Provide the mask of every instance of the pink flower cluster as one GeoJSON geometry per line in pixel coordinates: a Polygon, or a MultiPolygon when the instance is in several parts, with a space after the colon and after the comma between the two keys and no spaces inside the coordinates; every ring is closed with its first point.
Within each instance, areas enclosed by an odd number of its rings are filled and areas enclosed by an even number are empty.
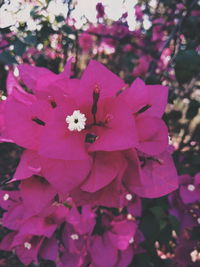
{"type": "Polygon", "coordinates": [[[81,48],[83,52],[87,53],[91,51],[95,54],[102,54],[104,53],[109,55],[114,53],[116,49],[116,40],[118,40],[114,38],[122,39],[126,37],[129,38],[133,36],[134,32],[130,31],[127,27],[120,22],[115,22],[111,25],[98,24],[97,26],[91,25],[90,25],[86,31],[80,34],[79,35],[78,42],[79,40],[79,45],[81,48]],[[97,43],[97,39],[95,35],[104,36],[106,37],[102,37],[97,43]]]}
{"type": "Polygon", "coordinates": [[[199,246],[198,237],[194,239],[192,232],[195,228],[198,229],[200,224],[200,173],[198,173],[193,177],[187,174],[179,176],[179,182],[180,186],[178,190],[169,195],[168,199],[171,206],[169,210],[170,214],[174,215],[180,223],[180,231],[179,235],[177,239],[177,244],[175,252],[175,257],[174,264],[177,266],[181,266],[185,267],[193,264],[197,264],[194,266],[198,266],[200,262],[200,254],[198,250],[199,246]]]}
{"type": "Polygon", "coordinates": [[[2,222],[3,226],[11,230],[3,239],[0,244],[0,250],[14,251],[22,263],[27,266],[32,262],[38,263],[38,256],[44,259],[54,261],[58,267],[66,267],[91,266],[108,267],[112,266],[121,267],[126,267],[131,261],[135,253],[140,252],[139,243],[144,239],[141,233],[138,229],[138,223],[133,217],[124,215],[113,216],[112,212],[102,209],[92,208],[86,204],[80,211],[76,208],[71,198],[67,198],[63,203],[55,200],[56,191],[49,183],[39,176],[33,176],[25,180],[20,184],[19,191],[2,191],[0,194],[0,204],[3,209],[7,210],[3,216],[2,222]],[[96,221],[97,213],[101,214],[97,216],[101,221],[100,225],[96,221]]]}
{"type": "Polygon", "coordinates": [[[3,215],[3,225],[13,231],[5,237],[1,245],[1,249],[11,250],[15,249],[17,254],[23,263],[27,265],[33,261],[37,261],[38,255],[46,259],[57,260],[59,266],[86,266],[89,262],[91,267],[126,267],[131,261],[138,243],[143,239],[137,230],[137,222],[134,216],[140,216],[141,210],[141,205],[139,197],[153,198],[165,195],[176,189],[178,185],[176,171],[170,153],[168,142],[168,130],[162,118],[167,101],[167,88],[161,85],[147,85],[140,79],[136,79],[130,86],[101,64],[91,60],[80,79],[70,79],[71,69],[71,60],[69,60],[63,72],[57,75],[45,68],[29,66],[25,64],[19,66],[19,77],[15,78],[11,72],[8,77],[8,97],[3,106],[3,125],[0,137],[2,141],[11,140],[25,149],[17,169],[11,182],[20,181],[19,191],[2,191],[1,196],[1,206],[9,211],[3,215]],[[116,208],[127,211],[114,216],[108,208],[116,208]],[[58,250],[60,256],[58,260],[58,250]]]}

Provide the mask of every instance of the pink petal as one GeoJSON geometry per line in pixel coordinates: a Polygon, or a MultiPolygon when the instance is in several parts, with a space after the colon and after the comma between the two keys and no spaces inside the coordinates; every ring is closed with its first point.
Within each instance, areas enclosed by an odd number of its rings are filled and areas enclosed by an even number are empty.
{"type": "Polygon", "coordinates": [[[114,267],[116,266],[117,258],[117,249],[113,247],[109,240],[106,236],[100,237],[102,236],[94,236],[89,250],[90,250],[90,253],[92,260],[96,266],[101,267],[114,267]]]}
{"type": "Polygon", "coordinates": [[[70,253],[68,251],[64,252],[64,253],[61,258],[61,263],[59,263],[58,267],[81,267],[82,265],[82,259],[81,255],[77,254],[70,253]]]}
{"type": "Polygon", "coordinates": [[[133,191],[141,197],[154,198],[160,197],[170,193],[178,188],[178,179],[177,174],[171,155],[167,152],[163,152],[163,153],[157,156],[156,158],[158,158],[159,162],[155,160],[148,160],[145,164],[145,165],[141,170],[141,186],[134,186],[133,191]]]}
{"type": "Polygon", "coordinates": [[[86,178],[91,168],[92,164],[92,158],[89,157],[88,160],[76,161],[71,160],[69,161],[61,160],[46,158],[38,154],[34,151],[26,150],[23,154],[20,162],[14,175],[14,180],[19,180],[28,178],[34,174],[43,176],[59,193],[63,193],[65,194],[81,184],[86,178]]]}
{"type": "Polygon", "coordinates": [[[41,171],[41,163],[39,157],[39,156],[35,151],[29,150],[25,150],[22,155],[13,178],[13,182],[15,180],[21,180],[26,179],[30,177],[35,174],[36,174],[40,175],[41,171]]]}
{"type": "Polygon", "coordinates": [[[131,150],[126,151],[126,154],[125,154],[128,160],[128,166],[125,173],[124,172],[123,181],[126,187],[130,192],[134,192],[135,187],[141,186],[141,174],[140,163],[136,150],[133,149],[131,150]]]}
{"type": "Polygon", "coordinates": [[[58,254],[58,243],[55,237],[54,236],[49,239],[45,239],[40,250],[40,256],[44,259],[49,260],[56,261],[58,254]]]}
{"type": "Polygon", "coordinates": [[[9,233],[3,237],[3,238],[0,243],[0,250],[11,251],[12,249],[12,243],[14,238],[16,234],[16,232],[11,232],[9,233]]]}
{"type": "Polygon", "coordinates": [[[107,233],[108,237],[111,242],[113,246],[120,250],[126,250],[130,244],[129,241],[134,237],[137,227],[136,223],[132,221],[122,221],[118,222],[113,222],[114,225],[113,226],[112,231],[110,231],[107,233]]]}
{"type": "Polygon", "coordinates": [[[38,261],[38,252],[40,248],[43,241],[43,238],[39,237],[36,237],[37,239],[32,245],[31,249],[29,250],[24,247],[24,244],[21,245],[16,247],[16,253],[20,260],[23,264],[28,265],[33,262],[37,263],[38,261]]]}
{"type": "Polygon", "coordinates": [[[53,187],[61,193],[65,193],[65,194],[72,190],[76,187],[80,185],[86,178],[90,170],[92,165],[92,161],[90,157],[88,157],[88,160],[71,160],[67,161],[63,160],[46,159],[43,166],[42,171],[42,172],[44,176],[53,187]]]}
{"type": "Polygon", "coordinates": [[[117,176],[121,169],[122,167],[123,169],[125,164],[126,166],[126,161],[124,160],[123,155],[119,152],[96,152],[95,156],[94,157],[94,161],[91,172],[87,180],[80,188],[84,191],[91,192],[95,192],[106,186],[111,183],[113,179],[117,176]]]}
{"type": "Polygon", "coordinates": [[[68,126],[65,120],[68,115],[71,115],[76,108],[73,102],[68,101],[65,106],[61,108],[57,108],[53,111],[53,115],[51,119],[47,123],[45,127],[41,141],[40,154],[47,157],[52,158],[67,160],[85,160],[89,158],[85,146],[85,134],[82,132],[78,132],[72,131],[71,133],[68,129],[68,126]]]}
{"type": "Polygon", "coordinates": [[[51,109],[49,104],[43,101],[38,101],[31,105],[28,105],[15,100],[14,98],[10,98],[7,102],[5,108],[5,123],[7,131],[11,139],[12,139],[19,145],[26,148],[32,149],[34,150],[38,148],[40,136],[43,130],[44,126],[37,123],[32,119],[37,118],[41,120],[45,123],[45,121],[51,109]]]}
{"type": "Polygon", "coordinates": [[[123,188],[120,182],[116,179],[114,179],[110,184],[103,188],[93,193],[86,192],[81,190],[77,188],[78,189],[73,190],[71,194],[73,199],[77,206],[79,206],[89,204],[92,206],[101,205],[99,206],[116,207],[118,208],[121,207],[120,195],[122,194],[123,190],[123,188]]]}
{"type": "Polygon", "coordinates": [[[136,78],[129,88],[128,88],[119,96],[123,98],[123,100],[128,104],[131,109],[133,113],[135,113],[144,107],[148,104],[149,96],[148,92],[147,87],[144,82],[144,81],[139,78],[136,78]]]}
{"type": "Polygon", "coordinates": [[[168,100],[168,89],[166,86],[158,85],[147,85],[147,89],[149,92],[149,103],[147,104],[151,105],[151,109],[150,107],[146,112],[146,116],[148,113],[148,115],[157,117],[161,117],[165,111],[168,100]]]}
{"type": "Polygon", "coordinates": [[[31,210],[32,214],[40,212],[43,209],[50,204],[56,194],[56,192],[49,183],[42,178],[34,176],[33,177],[22,181],[20,185],[20,188],[23,201],[24,205],[27,209],[28,210],[31,206],[31,210]]]}
{"type": "Polygon", "coordinates": [[[21,203],[17,203],[10,208],[8,212],[4,213],[3,218],[3,226],[9,229],[14,230],[18,230],[22,223],[23,222],[25,213],[24,212],[24,208],[21,203]]]}
{"type": "Polygon", "coordinates": [[[134,254],[134,248],[131,246],[130,246],[124,251],[119,251],[118,261],[116,267],[125,267],[129,266],[129,265],[131,262],[133,258],[134,254]]]}
{"type": "Polygon", "coordinates": [[[82,90],[80,93],[80,100],[81,100],[87,103],[92,103],[93,99],[92,98],[93,91],[96,85],[99,87],[100,91],[100,99],[102,99],[113,96],[122,88],[123,88],[125,84],[124,81],[115,74],[108,69],[103,65],[97,61],[91,60],[88,65],[83,74],[81,80],[82,90]]]}
{"type": "Polygon", "coordinates": [[[161,153],[167,148],[168,144],[168,131],[167,127],[163,121],[159,118],[153,117],[149,117],[141,114],[137,116],[136,121],[136,126],[138,133],[139,141],[139,145],[135,147],[139,150],[150,155],[156,155],[161,153]]]}
{"type": "Polygon", "coordinates": [[[194,191],[192,191],[188,190],[187,186],[180,186],[180,190],[179,191],[182,201],[186,204],[194,203],[200,201],[200,191],[198,187],[197,188],[195,187],[194,191]]]}
{"type": "Polygon", "coordinates": [[[52,223],[48,223],[48,221],[41,217],[35,216],[25,220],[21,226],[19,231],[15,238],[15,242],[17,243],[18,242],[28,235],[30,236],[31,235],[44,236],[50,238],[56,229],[57,228],[57,224],[52,223]]]}
{"type": "Polygon", "coordinates": [[[43,76],[48,75],[48,77],[55,76],[56,76],[55,74],[48,69],[43,67],[31,66],[27,64],[22,64],[18,66],[19,72],[20,77],[28,88],[33,90],[34,91],[36,87],[37,82],[39,79],[43,79],[43,76]]]}
{"type": "Polygon", "coordinates": [[[194,181],[195,185],[200,185],[200,173],[197,173],[194,178],[194,181]]]}
{"type": "Polygon", "coordinates": [[[102,119],[105,122],[106,117],[110,115],[110,120],[106,126],[107,127],[98,127],[97,132],[98,137],[94,143],[90,146],[89,151],[109,151],[124,150],[135,147],[138,143],[138,139],[136,131],[135,122],[134,118],[130,109],[124,102],[118,99],[114,98],[104,102],[103,107],[99,107],[104,109],[103,111],[104,115],[102,119]]]}
{"type": "Polygon", "coordinates": [[[0,192],[0,207],[6,210],[7,210],[11,207],[16,205],[16,202],[20,202],[20,192],[18,191],[13,191],[15,190],[10,191],[2,190],[0,192]],[[8,195],[9,196],[7,200],[4,200],[4,197],[7,193],[8,195]]]}

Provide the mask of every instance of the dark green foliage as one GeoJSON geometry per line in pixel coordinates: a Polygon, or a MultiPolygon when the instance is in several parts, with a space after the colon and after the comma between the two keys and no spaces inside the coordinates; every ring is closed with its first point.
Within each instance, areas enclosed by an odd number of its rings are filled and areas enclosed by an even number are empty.
{"type": "Polygon", "coordinates": [[[200,57],[196,51],[192,50],[186,50],[182,51],[179,51],[179,52],[176,57],[175,62],[175,69],[176,77],[179,82],[183,84],[188,82],[200,72],[200,57]]]}

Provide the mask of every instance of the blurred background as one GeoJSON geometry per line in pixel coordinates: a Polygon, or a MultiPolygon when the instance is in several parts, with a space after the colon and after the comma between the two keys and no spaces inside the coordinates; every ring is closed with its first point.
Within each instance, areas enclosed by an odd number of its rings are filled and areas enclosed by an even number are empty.
{"type": "MultiPolygon", "coordinates": [[[[186,174],[192,177],[200,171],[200,40],[200,1],[190,0],[96,0],[0,0],[0,98],[3,102],[6,98],[6,79],[9,71],[13,71],[16,78],[18,74],[17,65],[23,63],[46,67],[57,73],[62,71],[67,59],[73,56],[74,60],[71,77],[79,77],[90,59],[94,59],[100,61],[129,84],[137,77],[141,78],[148,84],[161,84],[169,86],[169,94],[168,105],[164,119],[169,128],[170,141],[174,148],[173,155],[179,176],[186,174]]],[[[141,220],[141,229],[145,237],[146,257],[138,257],[136,266],[141,267],[155,266],[159,267],[166,266],[200,266],[200,236],[199,223],[184,224],[169,210],[174,207],[185,216],[185,211],[193,209],[192,215],[195,220],[200,218],[200,209],[199,201],[185,205],[182,201],[178,191],[168,196],[154,200],[143,200],[143,214],[141,220]]],[[[21,149],[14,144],[2,143],[0,147],[0,172],[2,185],[12,177],[19,160],[21,149]]],[[[22,266],[13,255],[2,253],[0,257],[0,266],[22,266]]],[[[0,128],[2,123],[0,113],[0,128]]]]}

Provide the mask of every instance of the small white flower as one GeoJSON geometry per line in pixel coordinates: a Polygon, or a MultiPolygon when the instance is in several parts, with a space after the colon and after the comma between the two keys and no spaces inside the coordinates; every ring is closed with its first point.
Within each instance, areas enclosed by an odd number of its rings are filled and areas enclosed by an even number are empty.
{"type": "Polygon", "coordinates": [[[131,201],[133,197],[131,194],[126,194],[125,198],[127,199],[125,200],[131,201]]]}
{"type": "Polygon", "coordinates": [[[4,94],[1,98],[2,100],[6,100],[7,98],[4,94]]]}
{"type": "Polygon", "coordinates": [[[72,240],[78,240],[79,238],[80,237],[76,234],[73,234],[70,236],[72,240]]]}
{"type": "Polygon", "coordinates": [[[133,218],[133,216],[129,213],[128,215],[127,213],[127,218],[128,220],[132,220],[133,218]]]}
{"type": "Polygon", "coordinates": [[[193,250],[190,254],[192,262],[196,262],[198,259],[200,254],[196,249],[194,250],[193,250]]]}
{"type": "Polygon", "coordinates": [[[129,240],[129,244],[135,243],[134,242],[134,237],[133,237],[129,240]]]}
{"type": "Polygon", "coordinates": [[[200,224],[200,216],[197,220],[198,224],[200,224]]]}
{"type": "Polygon", "coordinates": [[[4,194],[3,199],[5,201],[7,201],[9,198],[9,194],[5,193],[7,194],[4,194]]]}
{"type": "Polygon", "coordinates": [[[25,242],[24,245],[25,248],[29,250],[30,250],[32,246],[29,242],[25,242]]]}
{"type": "Polygon", "coordinates": [[[193,191],[195,190],[195,186],[193,184],[189,184],[187,187],[188,190],[192,192],[193,191]]]}
{"type": "Polygon", "coordinates": [[[168,134],[168,143],[169,145],[173,145],[172,139],[168,134]]]}
{"type": "Polygon", "coordinates": [[[85,114],[83,114],[79,111],[81,110],[75,110],[71,116],[67,116],[66,119],[67,124],[68,122],[68,129],[71,131],[78,131],[78,132],[83,130],[85,128],[86,122],[87,118],[86,120],[85,114]]]}

